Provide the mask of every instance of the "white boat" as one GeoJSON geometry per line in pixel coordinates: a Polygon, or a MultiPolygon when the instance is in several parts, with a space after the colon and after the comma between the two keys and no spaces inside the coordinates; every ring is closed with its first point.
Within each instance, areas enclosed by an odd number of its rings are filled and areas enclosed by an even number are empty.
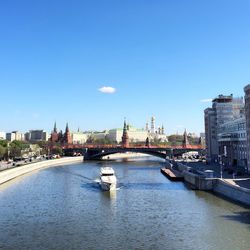
{"type": "Polygon", "coordinates": [[[109,167],[102,167],[100,173],[100,184],[101,188],[105,191],[108,191],[116,189],[117,180],[113,168],[109,167]]]}

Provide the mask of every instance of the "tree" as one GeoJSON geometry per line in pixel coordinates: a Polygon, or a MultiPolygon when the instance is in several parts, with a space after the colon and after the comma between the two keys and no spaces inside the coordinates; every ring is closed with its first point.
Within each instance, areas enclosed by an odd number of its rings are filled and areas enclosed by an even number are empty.
{"type": "Polygon", "coordinates": [[[62,155],[63,152],[61,147],[56,147],[52,148],[51,153],[52,151],[52,154],[62,155]]]}
{"type": "Polygon", "coordinates": [[[8,144],[9,143],[5,140],[0,140],[0,145],[6,148],[8,144]]]}
{"type": "Polygon", "coordinates": [[[6,151],[7,148],[1,145],[0,146],[0,159],[1,159],[5,156],[7,149],[6,151]]]}
{"type": "Polygon", "coordinates": [[[182,145],[183,137],[182,135],[178,135],[174,134],[175,135],[170,135],[168,138],[169,144],[172,146],[178,146],[182,145]]]}
{"type": "Polygon", "coordinates": [[[10,158],[17,158],[21,157],[21,148],[15,145],[15,144],[11,144],[13,145],[10,145],[10,158]]]}
{"type": "Polygon", "coordinates": [[[29,148],[29,144],[26,142],[14,140],[10,144],[10,149],[9,147],[10,153],[10,157],[13,158],[17,158],[22,157],[22,150],[28,149],[29,148]]]}

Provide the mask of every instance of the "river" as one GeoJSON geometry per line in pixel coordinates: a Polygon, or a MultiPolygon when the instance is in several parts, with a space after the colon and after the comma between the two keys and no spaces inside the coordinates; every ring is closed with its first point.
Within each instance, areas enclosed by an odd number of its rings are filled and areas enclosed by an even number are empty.
{"type": "Polygon", "coordinates": [[[164,163],[148,158],[136,161],[92,162],[48,168],[16,179],[0,186],[0,249],[153,249],[203,249],[250,249],[250,210],[205,192],[189,190],[183,183],[172,183],[159,172],[164,163]],[[117,190],[110,193],[101,191],[96,181],[101,166],[113,166],[119,182],[117,190]]]}

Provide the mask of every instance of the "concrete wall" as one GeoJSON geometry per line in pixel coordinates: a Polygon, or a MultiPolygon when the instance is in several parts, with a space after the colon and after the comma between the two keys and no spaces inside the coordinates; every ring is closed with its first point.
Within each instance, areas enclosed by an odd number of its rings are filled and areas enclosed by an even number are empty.
{"type": "Polygon", "coordinates": [[[217,180],[213,178],[206,178],[203,176],[188,171],[184,171],[183,173],[184,179],[187,183],[191,185],[194,189],[203,190],[212,190],[213,188],[214,182],[217,180]]]}
{"type": "Polygon", "coordinates": [[[213,189],[214,192],[228,198],[233,200],[247,205],[250,206],[250,190],[245,188],[233,185],[225,181],[226,180],[217,179],[213,189]]]}
{"type": "Polygon", "coordinates": [[[48,160],[34,163],[28,164],[24,166],[14,168],[10,169],[0,172],[0,185],[15,178],[20,176],[31,172],[34,171],[49,167],[54,166],[69,164],[81,162],[83,161],[83,157],[81,156],[79,157],[66,157],[58,159],[48,160]]]}
{"type": "Polygon", "coordinates": [[[177,162],[177,168],[180,172],[185,171],[187,171],[191,168],[189,167],[188,166],[181,163],[177,162]]]}

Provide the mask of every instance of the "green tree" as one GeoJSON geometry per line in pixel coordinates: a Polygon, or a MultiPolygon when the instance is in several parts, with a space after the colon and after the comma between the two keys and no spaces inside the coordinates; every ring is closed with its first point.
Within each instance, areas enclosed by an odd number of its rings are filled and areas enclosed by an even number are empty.
{"type": "Polygon", "coordinates": [[[0,140],[0,145],[6,148],[8,144],[9,143],[5,140],[0,140]]]}
{"type": "Polygon", "coordinates": [[[2,159],[5,155],[7,151],[7,147],[5,147],[1,145],[0,146],[0,159],[2,159]]]}
{"type": "Polygon", "coordinates": [[[63,152],[61,147],[56,147],[52,148],[51,153],[52,151],[52,154],[62,155],[63,152]]]}
{"type": "Polygon", "coordinates": [[[22,157],[22,151],[29,148],[29,144],[26,142],[14,140],[15,141],[12,141],[9,145],[9,150],[11,159],[12,158],[22,157]]]}
{"type": "Polygon", "coordinates": [[[174,146],[178,146],[182,145],[183,137],[182,135],[177,135],[176,134],[168,136],[169,145],[174,146]]]}

